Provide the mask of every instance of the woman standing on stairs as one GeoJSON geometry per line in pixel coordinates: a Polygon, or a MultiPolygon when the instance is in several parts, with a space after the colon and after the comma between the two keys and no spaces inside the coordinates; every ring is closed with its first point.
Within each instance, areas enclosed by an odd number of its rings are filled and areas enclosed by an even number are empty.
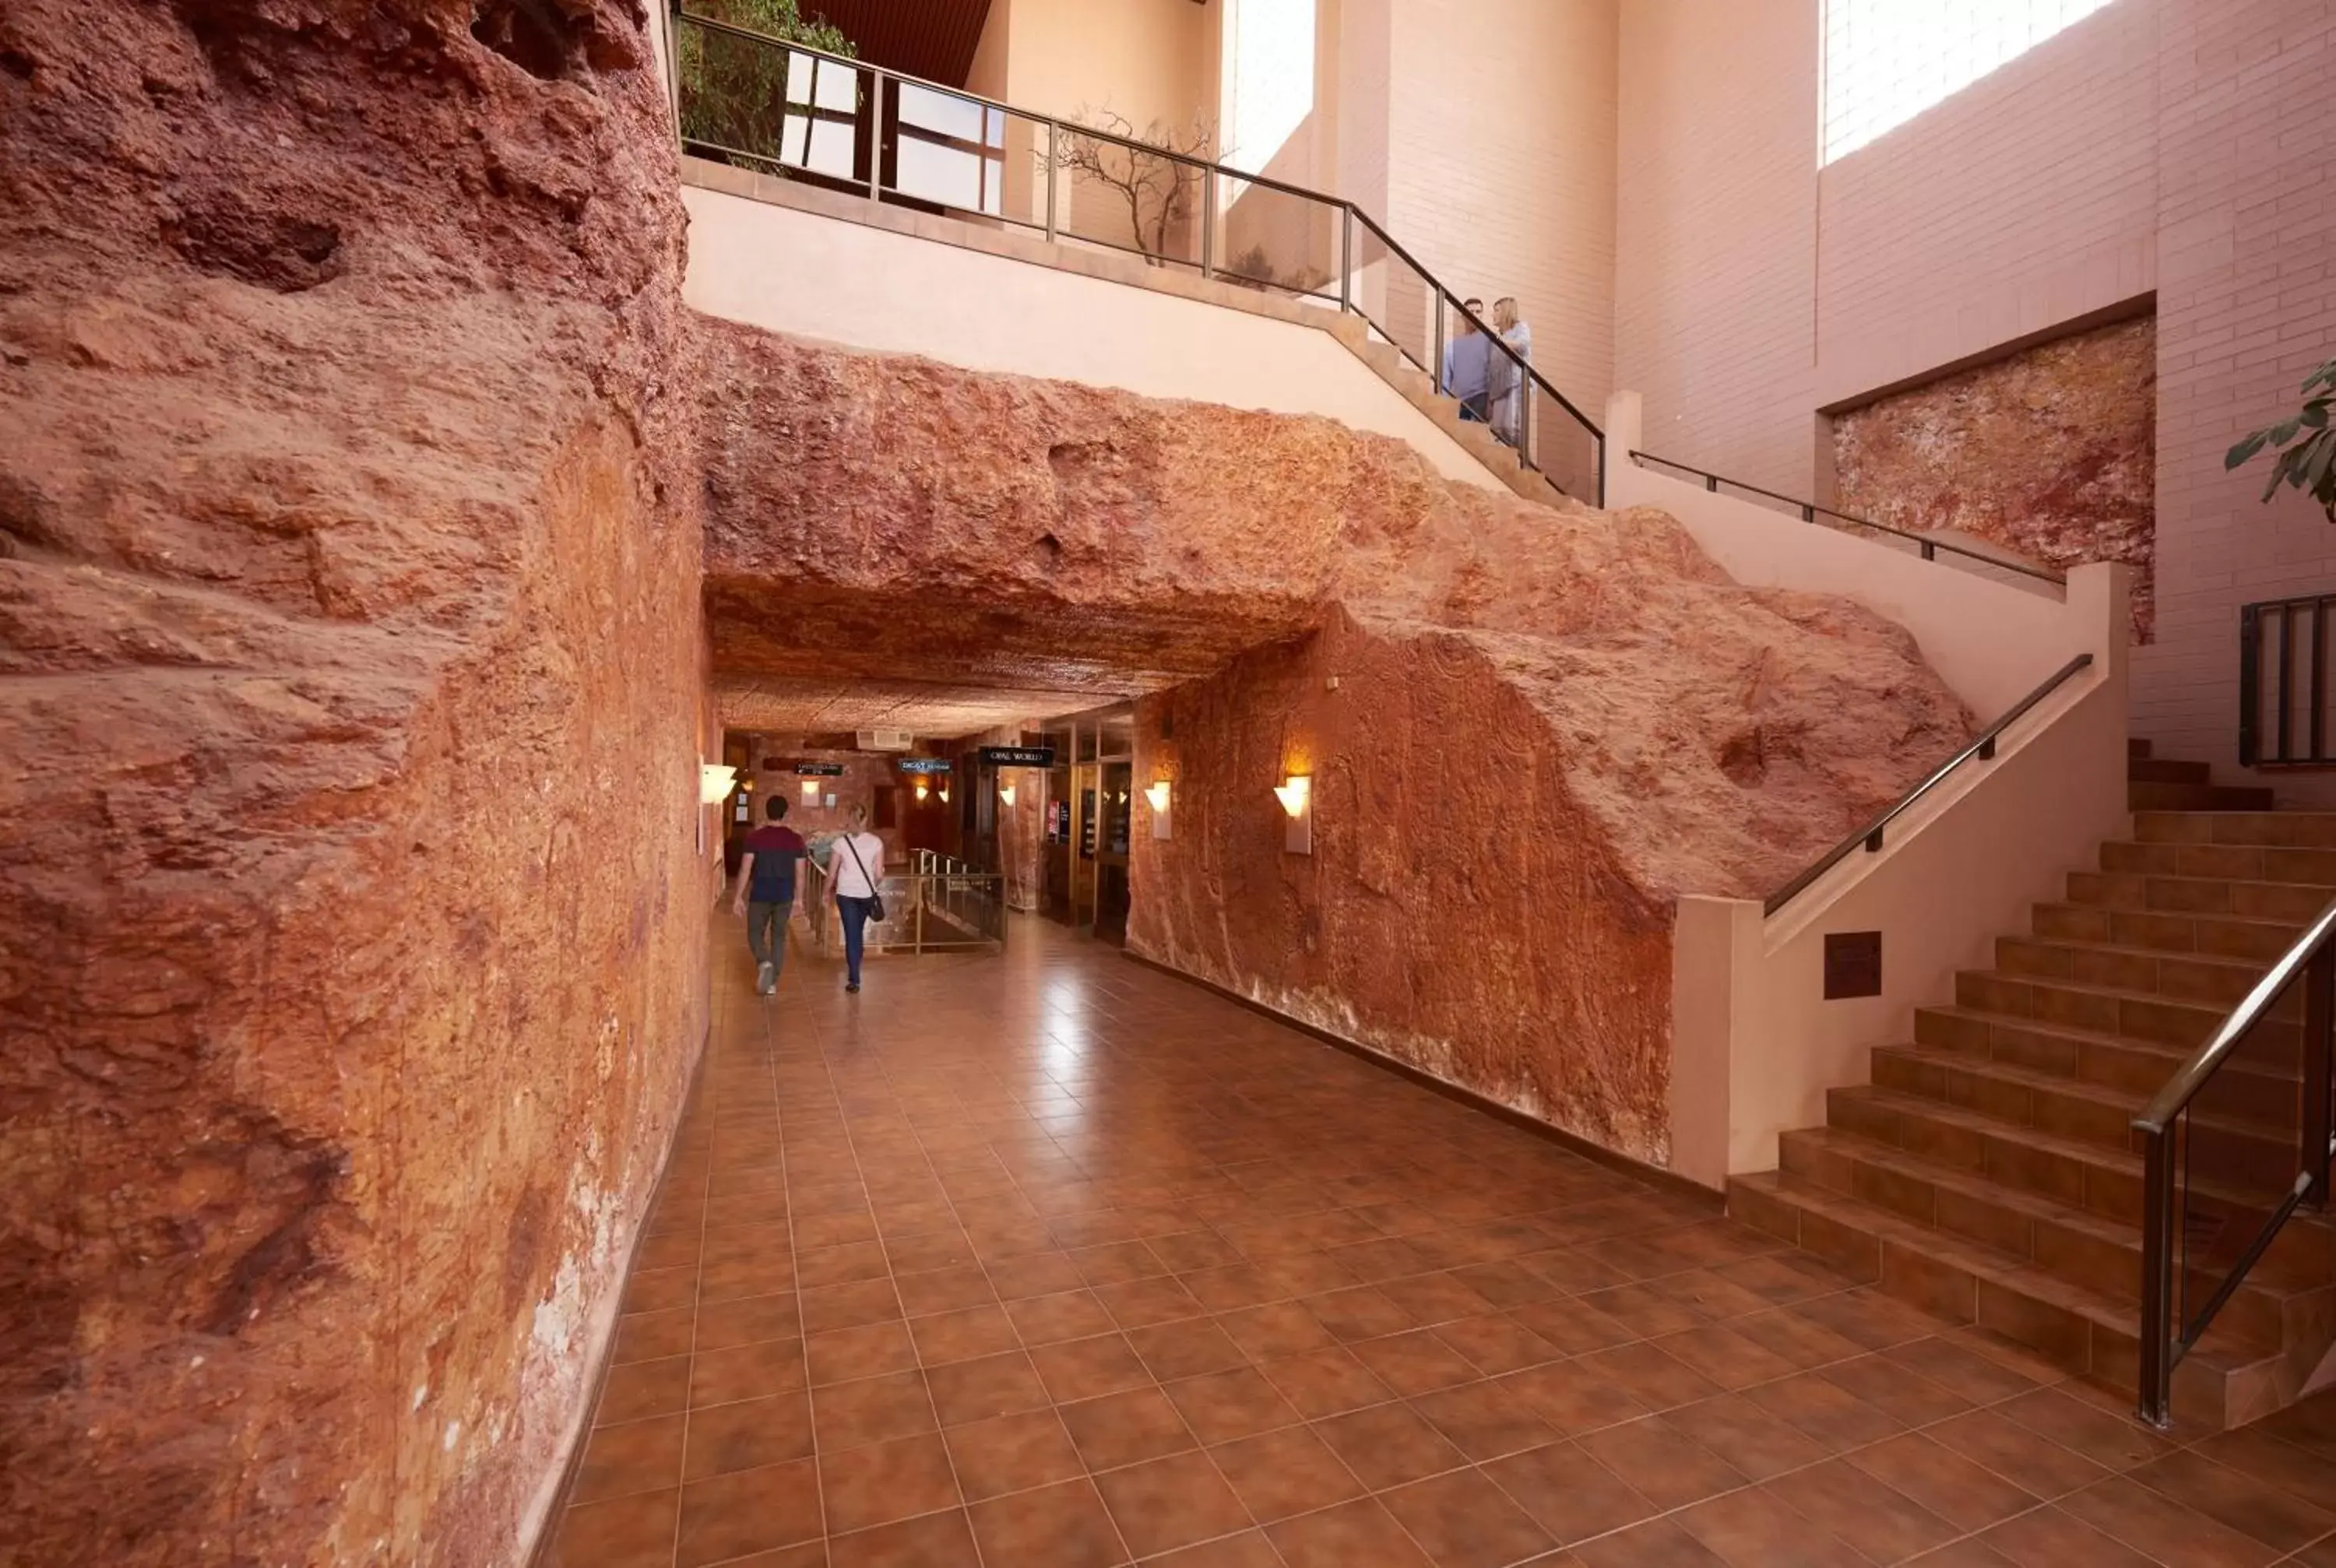
{"type": "Polygon", "coordinates": [[[841,917],[845,943],[848,993],[860,991],[865,927],[875,907],[883,871],[884,844],[880,836],[867,831],[868,807],[854,803],[847,813],[847,832],[836,840],[829,851],[827,887],[841,917]]]}
{"type": "Polygon", "coordinates": [[[1503,297],[1494,303],[1493,322],[1501,341],[1515,356],[1494,350],[1490,355],[1489,382],[1492,393],[1492,423],[1498,438],[1514,447],[1519,444],[1528,385],[1523,368],[1532,363],[1530,326],[1522,320],[1514,297],[1503,297]]]}

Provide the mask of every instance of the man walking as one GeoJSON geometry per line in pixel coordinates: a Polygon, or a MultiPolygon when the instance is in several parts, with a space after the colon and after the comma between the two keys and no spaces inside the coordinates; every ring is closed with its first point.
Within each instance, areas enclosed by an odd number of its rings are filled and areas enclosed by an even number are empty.
{"type": "Polygon", "coordinates": [[[758,965],[757,991],[766,996],[774,993],[784,959],[789,921],[795,895],[796,866],[806,852],[805,842],[794,831],[782,824],[790,805],[784,794],[774,794],[765,803],[766,823],[747,834],[732,909],[746,915],[750,950],[758,965]]]}

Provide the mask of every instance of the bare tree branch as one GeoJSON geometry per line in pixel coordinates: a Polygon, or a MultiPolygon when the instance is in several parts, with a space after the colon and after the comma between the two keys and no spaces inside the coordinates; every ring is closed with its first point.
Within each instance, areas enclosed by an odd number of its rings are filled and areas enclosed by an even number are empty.
{"type": "Polygon", "coordinates": [[[1152,265],[1164,265],[1171,234],[1193,206],[1203,180],[1197,163],[1213,159],[1214,127],[1200,118],[1188,126],[1172,126],[1156,119],[1140,134],[1129,121],[1112,112],[1081,108],[1073,122],[1106,134],[1085,134],[1067,125],[1054,151],[1060,167],[1116,194],[1126,209],[1131,239],[1152,265]],[[1114,137],[1147,144],[1144,150],[1127,146],[1114,137]]]}

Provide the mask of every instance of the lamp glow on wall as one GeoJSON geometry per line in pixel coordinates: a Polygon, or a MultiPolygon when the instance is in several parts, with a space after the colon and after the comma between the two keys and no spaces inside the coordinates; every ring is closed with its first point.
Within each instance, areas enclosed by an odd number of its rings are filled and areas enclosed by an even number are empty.
{"type": "Polygon", "coordinates": [[[820,785],[817,778],[804,778],[801,784],[801,793],[803,800],[807,803],[816,802],[820,794],[820,785]]]}
{"type": "Polygon", "coordinates": [[[1151,811],[1153,838],[1157,841],[1166,841],[1172,837],[1171,808],[1172,804],[1172,784],[1167,779],[1158,779],[1149,784],[1144,792],[1151,811]]]}
{"type": "Polygon", "coordinates": [[[700,784],[700,805],[718,804],[731,793],[735,784],[737,770],[730,765],[701,763],[700,784]]]}
{"type": "Polygon", "coordinates": [[[928,784],[920,779],[915,785],[915,796],[918,801],[922,802],[928,798],[929,793],[928,784]]]}
{"type": "Polygon", "coordinates": [[[1285,850],[1291,853],[1310,854],[1312,821],[1311,782],[1309,774],[1291,774],[1273,790],[1286,814],[1285,850]]]}
{"type": "Polygon", "coordinates": [[[1016,795],[1016,786],[1010,783],[1001,782],[998,787],[999,797],[1003,803],[1009,807],[1014,806],[1016,795]]]}
{"type": "Polygon", "coordinates": [[[951,796],[948,785],[942,785],[938,792],[938,795],[940,802],[944,803],[948,803],[951,796]]]}

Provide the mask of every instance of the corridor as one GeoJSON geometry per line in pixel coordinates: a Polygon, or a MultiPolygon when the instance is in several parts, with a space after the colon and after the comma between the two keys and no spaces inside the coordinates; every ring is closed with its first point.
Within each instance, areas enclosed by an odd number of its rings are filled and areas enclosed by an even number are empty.
{"type": "Polygon", "coordinates": [[[859,997],[798,949],[775,999],[756,998],[738,922],[719,922],[713,1047],[627,1292],[613,1361],[551,1560],[561,1568],[1177,1565],[1181,1568],[1694,1564],[1754,1568],[1922,1561],[1952,1568],[2336,1562],[2336,1410],[2311,1402],[2255,1430],[2176,1444],[2125,1420],[2121,1399],[1861,1288],[1697,1202],[1657,1192],[1037,919],[1017,918],[1005,957],[877,959],[859,997]]]}

